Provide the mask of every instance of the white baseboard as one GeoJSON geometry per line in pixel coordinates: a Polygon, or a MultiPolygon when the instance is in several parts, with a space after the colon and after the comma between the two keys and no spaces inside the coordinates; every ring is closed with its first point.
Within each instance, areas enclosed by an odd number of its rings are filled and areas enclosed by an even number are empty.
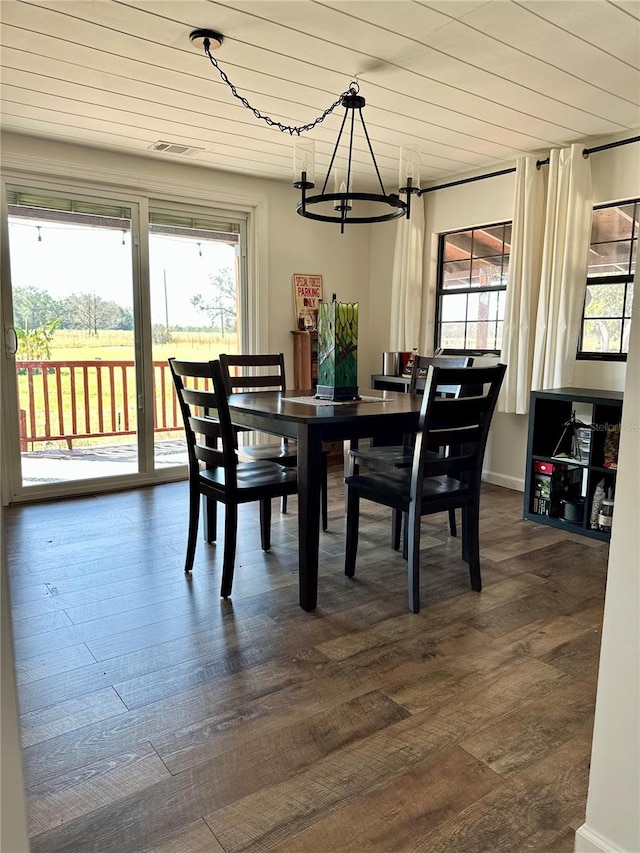
{"type": "Polygon", "coordinates": [[[575,838],[574,853],[630,853],[630,851],[625,851],[587,827],[584,823],[576,832],[575,838]]]}
{"type": "Polygon", "coordinates": [[[482,480],[489,483],[516,491],[524,492],[524,479],[513,477],[486,470],[482,474],[482,480]]]}

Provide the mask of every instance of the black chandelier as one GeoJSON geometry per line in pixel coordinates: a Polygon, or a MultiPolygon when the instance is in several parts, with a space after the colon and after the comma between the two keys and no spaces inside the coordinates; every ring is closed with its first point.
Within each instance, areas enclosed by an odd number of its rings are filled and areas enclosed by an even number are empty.
{"type": "Polygon", "coordinates": [[[360,94],[357,81],[352,81],[348,90],[342,93],[336,101],[311,123],[300,126],[287,126],[263,114],[239,94],[210,51],[222,45],[224,36],[215,30],[198,29],[191,32],[190,41],[198,47],[202,46],[207,56],[235,97],[259,119],[280,130],[296,137],[294,148],[294,186],[302,192],[297,207],[297,214],[318,221],[339,223],[342,233],[346,224],[364,224],[382,222],[404,217],[410,218],[412,194],[420,195],[420,151],[415,147],[409,146],[401,148],[399,187],[398,194],[386,193],[362,113],[366,101],[360,94]],[[339,106],[344,106],[345,112],[320,193],[308,194],[315,186],[315,146],[313,140],[301,138],[301,133],[312,130],[339,106]],[[359,119],[377,180],[379,192],[353,192],[353,176],[352,159],[356,115],[359,119]],[[348,126],[348,141],[342,142],[343,133],[348,126]],[[327,190],[333,177],[333,192],[327,190]],[[399,197],[405,194],[406,200],[399,197]]]}

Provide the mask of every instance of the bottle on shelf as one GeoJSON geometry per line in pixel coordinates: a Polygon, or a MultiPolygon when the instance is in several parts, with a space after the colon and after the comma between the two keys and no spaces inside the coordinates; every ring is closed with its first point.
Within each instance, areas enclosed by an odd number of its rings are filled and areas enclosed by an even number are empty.
{"type": "Polygon", "coordinates": [[[598,519],[598,530],[609,533],[611,532],[614,504],[613,500],[604,498],[599,508],[598,519]]]}
{"type": "Polygon", "coordinates": [[[408,360],[405,368],[403,372],[403,376],[411,376],[413,371],[413,367],[415,360],[416,356],[418,355],[418,351],[417,347],[414,347],[408,360]]]}

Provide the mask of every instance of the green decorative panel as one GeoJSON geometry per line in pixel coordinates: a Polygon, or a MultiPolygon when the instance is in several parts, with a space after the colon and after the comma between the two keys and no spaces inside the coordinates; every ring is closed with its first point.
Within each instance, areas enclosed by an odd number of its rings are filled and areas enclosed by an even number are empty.
{"type": "Polygon", "coordinates": [[[318,396],[326,397],[330,399],[352,399],[357,396],[357,352],[358,330],[358,303],[341,303],[333,301],[329,303],[321,302],[319,306],[318,325],[318,396]]]}

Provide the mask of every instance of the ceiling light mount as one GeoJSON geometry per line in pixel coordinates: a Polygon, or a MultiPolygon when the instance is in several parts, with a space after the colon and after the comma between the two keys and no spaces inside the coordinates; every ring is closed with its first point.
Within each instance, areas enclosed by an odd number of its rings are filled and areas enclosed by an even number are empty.
{"type": "Polygon", "coordinates": [[[217,50],[221,47],[224,41],[224,36],[217,31],[210,29],[195,29],[190,34],[189,38],[192,45],[201,51],[217,50]]]}

